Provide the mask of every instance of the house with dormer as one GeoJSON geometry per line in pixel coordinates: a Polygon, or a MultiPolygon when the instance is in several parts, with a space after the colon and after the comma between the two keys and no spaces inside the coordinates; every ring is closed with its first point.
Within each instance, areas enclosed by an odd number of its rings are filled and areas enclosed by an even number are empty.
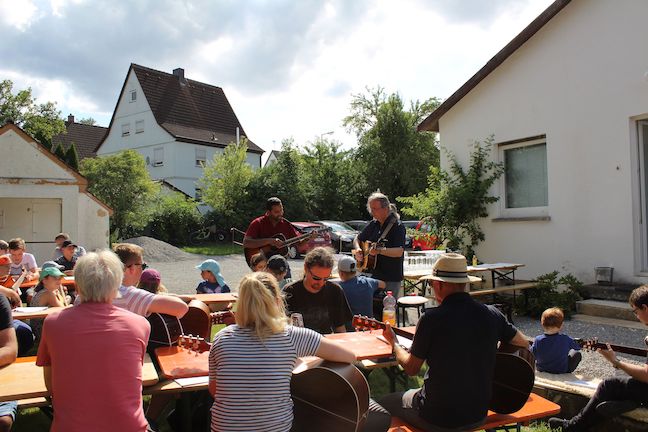
{"type": "MultiPolygon", "coordinates": [[[[488,207],[489,216],[479,221],[486,239],[476,247],[479,259],[488,262],[519,262],[527,265],[518,272],[518,277],[527,279],[556,270],[571,273],[586,283],[598,281],[638,284],[648,281],[648,99],[648,28],[645,24],[648,2],[640,0],[615,2],[602,0],[557,0],[470,78],[419,125],[419,130],[440,132],[440,145],[450,151],[465,168],[469,165],[472,142],[494,136],[493,160],[504,163],[505,172],[490,192],[500,199],[488,207]]],[[[450,160],[445,156],[441,167],[447,169],[450,160]]]]}
{"type": "Polygon", "coordinates": [[[254,168],[260,168],[263,150],[248,138],[222,88],[185,78],[184,68],[176,68],[171,74],[131,63],[106,134],[96,150],[97,156],[110,155],[126,149],[136,150],[145,158],[147,167],[152,179],[168,184],[191,197],[199,197],[200,193],[197,182],[201,176],[204,165],[216,155],[221,154],[228,145],[237,142],[244,136],[248,139],[247,162],[254,168]]]}

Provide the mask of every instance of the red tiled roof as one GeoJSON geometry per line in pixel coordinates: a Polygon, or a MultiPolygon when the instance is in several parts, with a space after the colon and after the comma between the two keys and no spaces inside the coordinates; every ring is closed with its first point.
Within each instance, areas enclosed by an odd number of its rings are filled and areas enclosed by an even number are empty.
{"type": "Polygon", "coordinates": [[[439,131],[439,119],[509,57],[567,5],[572,0],[556,0],[510,42],[492,58],[474,75],[446,100],[433,112],[418,125],[417,131],[439,131]]]}
{"type": "Polygon", "coordinates": [[[67,151],[73,141],[76,145],[79,161],[86,158],[96,157],[95,150],[106,134],[109,128],[99,126],[87,125],[73,122],[71,123],[66,122],[66,127],[67,133],[56,135],[52,138],[52,144],[54,149],[61,142],[67,151]]]}
{"type": "MultiPolygon", "coordinates": [[[[131,63],[131,68],[135,73],[154,116],[158,124],[181,141],[195,142],[204,145],[223,147],[236,140],[236,129],[238,126],[240,136],[246,136],[244,130],[225,95],[222,88],[188,79],[181,80],[178,76],[137,65],[131,63]],[[214,134],[219,140],[213,140],[214,134]]],[[[248,141],[248,150],[258,154],[264,151],[251,141],[248,141]]]]}

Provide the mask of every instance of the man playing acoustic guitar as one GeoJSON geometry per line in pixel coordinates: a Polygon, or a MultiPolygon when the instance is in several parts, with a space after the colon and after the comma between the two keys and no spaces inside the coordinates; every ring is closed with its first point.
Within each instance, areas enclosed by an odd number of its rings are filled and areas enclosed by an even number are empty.
{"type": "MultiPolygon", "coordinates": [[[[606,417],[611,417],[644,405],[648,405],[648,365],[637,365],[619,360],[609,343],[606,348],[597,350],[614,368],[619,369],[630,376],[625,377],[617,376],[603,380],[598,386],[596,391],[588,403],[576,416],[571,419],[549,418],[549,425],[553,428],[561,427],[563,432],[586,431],[606,417]]],[[[648,285],[644,285],[633,290],[629,297],[629,303],[635,315],[641,323],[648,325],[648,285]]]]}
{"type": "Polygon", "coordinates": [[[367,203],[367,209],[374,219],[354,239],[353,255],[359,263],[363,263],[366,258],[359,242],[372,242],[377,244],[366,252],[375,258],[375,267],[364,269],[362,265],[358,266],[361,271],[371,274],[372,278],[386,282],[385,291],[392,291],[397,299],[402,295],[403,267],[403,260],[406,230],[400,219],[395,206],[391,204],[387,196],[379,192],[374,192],[369,197],[367,203]]]}
{"type": "MultiPolygon", "coordinates": [[[[480,279],[467,275],[467,265],[465,257],[459,254],[443,254],[435,264],[432,275],[424,277],[431,280],[438,307],[428,309],[418,322],[410,353],[399,346],[389,324],[383,334],[393,347],[397,360],[410,377],[418,373],[424,361],[429,368],[426,374],[423,387],[385,396],[379,403],[393,415],[416,427],[428,431],[463,431],[470,430],[482,423],[488,412],[492,391],[492,385],[498,342],[508,343],[517,347],[528,347],[528,341],[497,308],[476,302],[465,290],[466,284],[480,279]]],[[[529,373],[533,374],[531,365],[527,365],[529,373]]]]}
{"type": "MultiPolygon", "coordinates": [[[[262,250],[267,259],[278,253],[284,255],[283,249],[285,245],[285,240],[299,236],[298,231],[294,228],[290,222],[283,218],[284,212],[283,206],[281,200],[276,197],[270,197],[266,203],[266,213],[262,216],[255,218],[249,225],[246,231],[243,242],[243,246],[246,251],[246,258],[262,250]]],[[[316,236],[317,232],[313,232],[312,237],[316,236]]],[[[309,241],[308,236],[302,241],[309,241]]]]}

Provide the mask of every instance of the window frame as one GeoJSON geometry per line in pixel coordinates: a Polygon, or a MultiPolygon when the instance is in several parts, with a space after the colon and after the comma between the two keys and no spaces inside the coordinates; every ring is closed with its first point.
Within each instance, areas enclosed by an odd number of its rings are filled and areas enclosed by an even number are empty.
{"type": "Polygon", "coordinates": [[[207,155],[207,150],[206,148],[196,147],[195,150],[195,166],[198,167],[202,168],[206,165],[207,155]],[[198,151],[204,152],[204,159],[199,159],[198,151]]]}
{"type": "Polygon", "coordinates": [[[130,136],[130,122],[126,123],[123,123],[121,126],[122,130],[121,131],[121,136],[123,137],[130,136]]]}
{"type": "Polygon", "coordinates": [[[158,147],[153,149],[153,157],[152,166],[155,167],[160,167],[164,166],[164,147],[158,147]],[[157,154],[161,154],[161,158],[158,160],[157,154]]]}
{"type": "Polygon", "coordinates": [[[131,90],[129,93],[130,97],[129,98],[129,103],[133,103],[137,101],[137,91],[135,90],[131,90]]]}
{"type": "Polygon", "coordinates": [[[137,120],[135,123],[135,132],[136,134],[143,133],[144,131],[144,120],[137,120]],[[141,125],[141,129],[137,126],[141,125]]]}
{"type": "Polygon", "coordinates": [[[500,191],[499,196],[499,213],[501,219],[528,218],[547,218],[549,215],[549,206],[550,202],[549,191],[549,174],[548,141],[545,135],[539,135],[520,139],[503,142],[497,144],[497,152],[498,162],[504,163],[504,172],[499,180],[500,191]],[[541,206],[529,207],[507,208],[507,194],[505,156],[506,151],[524,147],[536,146],[534,145],[544,144],[545,148],[545,155],[547,162],[547,206],[541,206]]]}

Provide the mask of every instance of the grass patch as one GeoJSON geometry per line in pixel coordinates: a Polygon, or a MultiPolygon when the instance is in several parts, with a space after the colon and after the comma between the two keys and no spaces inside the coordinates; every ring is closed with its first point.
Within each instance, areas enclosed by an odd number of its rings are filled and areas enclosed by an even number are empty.
{"type": "Polygon", "coordinates": [[[202,245],[181,247],[181,249],[186,252],[194,254],[206,255],[219,256],[235,254],[243,254],[243,248],[239,245],[227,243],[207,243],[202,245]]]}

